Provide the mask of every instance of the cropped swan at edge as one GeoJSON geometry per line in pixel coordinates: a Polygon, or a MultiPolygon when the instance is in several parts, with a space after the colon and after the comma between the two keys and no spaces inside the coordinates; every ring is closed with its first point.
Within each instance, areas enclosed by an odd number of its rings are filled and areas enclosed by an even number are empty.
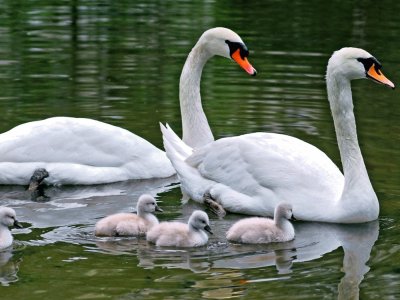
{"type": "Polygon", "coordinates": [[[8,228],[13,226],[18,228],[22,228],[21,224],[17,221],[16,216],[15,210],[11,208],[7,207],[4,207],[0,206],[0,250],[8,247],[12,245],[13,240],[13,236],[8,228]]]}
{"type": "Polygon", "coordinates": [[[207,193],[228,211],[246,214],[271,216],[276,205],[283,201],[292,204],[294,215],[301,220],[347,223],[360,223],[377,219],[379,212],[379,202],[370,182],[358,142],[351,90],[351,80],[355,79],[368,78],[394,89],[394,84],[383,75],[380,62],[365,50],[355,48],[343,48],[333,53],[328,63],[326,78],[328,97],[332,114],[343,167],[344,176],[327,155],[315,147],[299,139],[287,135],[270,133],[256,133],[233,137],[223,138],[199,148],[193,149],[180,140],[170,127],[162,127],[164,147],[180,178],[182,190],[194,200],[203,202],[203,196],[207,193]]]}
{"type": "MultiPolygon", "coordinates": [[[[165,153],[144,139],[124,129],[91,119],[66,117],[54,117],[48,119],[22,124],[0,135],[0,184],[12,184],[27,185],[35,170],[42,169],[48,172],[47,178],[41,178],[46,184],[95,184],[108,183],[133,179],[165,178],[174,175],[175,171],[165,153]]],[[[208,59],[215,55],[220,55],[228,58],[232,58],[251,75],[255,75],[256,71],[247,60],[248,50],[239,36],[231,30],[224,28],[213,28],[203,34],[188,56],[180,77],[180,102],[181,100],[183,138],[190,146],[202,146],[214,139],[201,105],[200,92],[200,81],[203,68],[208,59]]]]}

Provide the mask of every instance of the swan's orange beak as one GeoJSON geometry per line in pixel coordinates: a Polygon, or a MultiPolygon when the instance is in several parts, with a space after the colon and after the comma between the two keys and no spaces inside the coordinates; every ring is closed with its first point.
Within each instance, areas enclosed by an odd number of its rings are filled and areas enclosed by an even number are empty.
{"type": "Polygon", "coordinates": [[[242,58],[240,54],[240,49],[237,49],[231,56],[239,65],[241,67],[249,74],[253,76],[255,76],[257,73],[256,69],[251,65],[247,59],[247,57],[242,58]]]}
{"type": "Polygon", "coordinates": [[[394,90],[395,86],[390,80],[385,77],[381,71],[382,70],[378,70],[375,68],[375,64],[372,64],[367,73],[368,77],[380,83],[390,87],[394,90]]]}

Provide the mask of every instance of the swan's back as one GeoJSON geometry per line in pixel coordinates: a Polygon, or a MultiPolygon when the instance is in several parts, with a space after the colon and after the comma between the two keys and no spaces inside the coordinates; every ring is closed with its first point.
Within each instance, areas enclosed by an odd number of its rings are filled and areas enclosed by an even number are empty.
{"type": "Polygon", "coordinates": [[[270,205],[269,211],[271,216],[275,206],[281,201],[291,201],[295,206],[297,198],[299,203],[312,202],[311,199],[317,199],[322,202],[324,197],[339,198],[338,187],[343,189],[344,178],[337,166],[331,161],[327,155],[317,148],[299,139],[286,135],[270,133],[253,133],[235,137],[223,138],[198,149],[185,161],[190,165],[196,167],[204,178],[230,186],[239,191],[244,191],[250,196],[255,196],[261,193],[268,197],[273,190],[273,198],[267,198],[270,205]],[[326,174],[321,178],[320,174],[326,174]],[[310,189],[311,185],[315,189],[310,189]]]}
{"type": "Polygon", "coordinates": [[[44,168],[50,173],[50,177],[45,180],[50,183],[81,184],[88,184],[105,183],[133,179],[142,179],[158,177],[169,177],[175,173],[165,153],[144,139],[122,128],[90,119],[62,117],[56,117],[39,121],[31,122],[20,125],[0,135],[0,184],[27,184],[34,170],[39,167],[44,168]]]}

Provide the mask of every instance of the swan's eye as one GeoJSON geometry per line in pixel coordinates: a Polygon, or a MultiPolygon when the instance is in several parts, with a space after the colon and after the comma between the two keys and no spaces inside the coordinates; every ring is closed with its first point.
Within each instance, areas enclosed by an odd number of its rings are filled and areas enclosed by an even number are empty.
{"type": "Polygon", "coordinates": [[[243,60],[249,56],[249,52],[247,48],[243,43],[235,42],[230,42],[229,40],[225,40],[225,41],[228,45],[230,50],[230,56],[232,56],[239,48],[240,52],[240,55],[243,60]]]}

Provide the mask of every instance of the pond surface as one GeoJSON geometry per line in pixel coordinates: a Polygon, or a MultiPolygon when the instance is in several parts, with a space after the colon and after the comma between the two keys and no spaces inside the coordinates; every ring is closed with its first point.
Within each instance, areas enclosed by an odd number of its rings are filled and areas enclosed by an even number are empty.
{"type": "MultiPolygon", "coordinates": [[[[5,0],[0,3],[0,131],[4,132],[21,123],[58,115],[91,118],[126,128],[162,148],[158,122],[168,122],[180,135],[181,129],[178,95],[179,76],[187,54],[204,30],[218,26],[228,27],[240,34],[250,50],[250,60],[258,71],[257,77],[250,77],[233,63],[220,57],[210,60],[203,73],[201,97],[215,138],[259,131],[271,131],[295,136],[315,145],[325,152],[340,166],[340,160],[325,90],[324,77],[327,61],[333,51],[345,46],[362,47],[377,57],[383,65],[384,74],[396,84],[400,83],[399,54],[400,42],[399,1],[155,1],[92,1],[88,0],[52,1],[21,1],[5,0]]],[[[33,202],[22,186],[0,186],[0,204],[15,208],[25,228],[13,231],[15,240],[14,250],[0,252],[0,299],[7,299],[293,299],[400,299],[400,170],[400,98],[399,93],[362,79],[352,84],[360,143],[371,179],[380,202],[381,210],[379,220],[367,224],[345,225],[298,222],[294,224],[297,236],[293,242],[264,246],[229,244],[225,238],[225,231],[242,216],[232,214],[221,220],[211,216],[211,226],[214,232],[207,246],[196,249],[161,249],[148,244],[143,240],[123,238],[108,239],[93,237],[94,222],[107,214],[134,210],[139,195],[145,192],[156,195],[165,213],[157,215],[160,220],[186,220],[192,211],[203,207],[190,201],[183,204],[177,178],[126,182],[97,186],[65,186],[47,188],[45,201],[33,202]]]]}

